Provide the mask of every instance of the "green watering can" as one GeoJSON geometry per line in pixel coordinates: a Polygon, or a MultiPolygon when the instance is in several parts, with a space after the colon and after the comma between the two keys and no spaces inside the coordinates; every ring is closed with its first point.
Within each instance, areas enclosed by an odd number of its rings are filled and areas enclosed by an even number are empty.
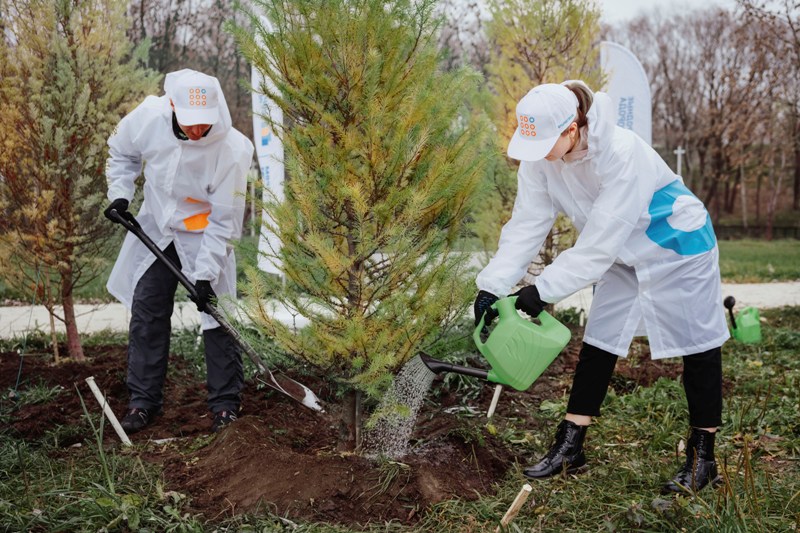
{"type": "Polygon", "coordinates": [[[762,339],[761,333],[759,312],[757,308],[753,307],[747,307],[738,313],[738,318],[734,318],[733,307],[735,304],[735,299],[732,295],[724,299],[724,306],[728,309],[732,326],[731,331],[733,338],[743,343],[752,344],[760,343],[762,339]]]}
{"type": "Polygon", "coordinates": [[[499,299],[492,307],[498,311],[498,322],[484,343],[481,339],[481,332],[484,326],[484,317],[482,317],[473,334],[473,338],[479,350],[492,366],[489,371],[447,363],[433,358],[425,354],[419,354],[422,360],[430,370],[436,373],[443,372],[452,372],[475,377],[511,387],[520,391],[526,390],[544,371],[553,361],[568,343],[571,336],[570,330],[544,310],[538,317],[539,325],[520,316],[515,307],[516,296],[499,299]]]}

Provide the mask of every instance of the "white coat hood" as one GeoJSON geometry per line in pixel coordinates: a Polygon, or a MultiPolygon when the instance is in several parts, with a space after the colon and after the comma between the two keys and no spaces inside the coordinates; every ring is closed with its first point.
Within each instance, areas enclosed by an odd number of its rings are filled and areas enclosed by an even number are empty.
{"type": "Polygon", "coordinates": [[[614,137],[616,126],[614,119],[613,101],[604,93],[595,93],[593,103],[587,114],[588,128],[589,137],[588,140],[588,151],[586,158],[591,159],[610,149],[614,137]]]}

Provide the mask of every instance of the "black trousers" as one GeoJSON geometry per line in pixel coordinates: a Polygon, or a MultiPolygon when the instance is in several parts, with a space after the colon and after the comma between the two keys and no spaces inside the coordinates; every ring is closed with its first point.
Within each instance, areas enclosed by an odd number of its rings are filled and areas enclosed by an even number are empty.
{"type": "MultiPolygon", "coordinates": [[[[171,319],[178,280],[160,261],[155,261],[139,281],[134,292],[129,330],[127,382],[130,396],[129,408],[160,409],[163,404],[163,387],[167,371],[171,331],[171,319]]],[[[244,382],[241,352],[234,340],[221,328],[203,331],[207,374],[208,406],[213,413],[223,410],[239,410],[241,392],[244,382]]],[[[173,243],[163,251],[176,265],[181,265],[173,243]]]]}
{"type": "MultiPolygon", "coordinates": [[[[722,379],[721,346],[707,351],[682,357],[684,367],[683,383],[688,405],[690,425],[694,427],[716,427],[722,425],[722,379]]],[[[575,371],[567,409],[568,413],[580,415],[600,416],[600,407],[606,395],[609,383],[618,358],[617,356],[588,344],[584,343],[579,356],[579,361],[575,371]]]]}

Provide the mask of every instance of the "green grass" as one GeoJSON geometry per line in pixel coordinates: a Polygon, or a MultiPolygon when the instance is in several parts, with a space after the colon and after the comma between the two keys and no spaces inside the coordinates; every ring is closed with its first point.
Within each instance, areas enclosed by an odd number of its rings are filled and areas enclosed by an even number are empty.
{"type": "Polygon", "coordinates": [[[138,531],[140,527],[150,531],[202,531],[198,519],[180,511],[187,498],[177,493],[165,491],[159,477],[157,468],[143,463],[135,454],[106,452],[102,463],[96,447],[88,446],[72,452],[67,457],[46,445],[18,441],[0,434],[0,501],[0,529],[11,531],[62,531],[131,530],[138,531]]]}
{"type": "Polygon", "coordinates": [[[735,283],[759,283],[775,281],[793,281],[800,280],[800,240],[776,240],[771,242],[755,240],[741,240],[739,241],[720,241],[720,267],[723,281],[735,283]]]}

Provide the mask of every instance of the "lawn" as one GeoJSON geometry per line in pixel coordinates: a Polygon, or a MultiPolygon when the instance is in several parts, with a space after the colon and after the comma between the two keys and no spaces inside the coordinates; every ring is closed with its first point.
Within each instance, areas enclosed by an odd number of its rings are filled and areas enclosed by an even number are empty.
{"type": "Polygon", "coordinates": [[[771,242],[756,240],[719,241],[720,255],[720,268],[723,281],[733,283],[761,283],[775,281],[795,281],[800,280],[800,240],[776,240],[771,242]]]}

